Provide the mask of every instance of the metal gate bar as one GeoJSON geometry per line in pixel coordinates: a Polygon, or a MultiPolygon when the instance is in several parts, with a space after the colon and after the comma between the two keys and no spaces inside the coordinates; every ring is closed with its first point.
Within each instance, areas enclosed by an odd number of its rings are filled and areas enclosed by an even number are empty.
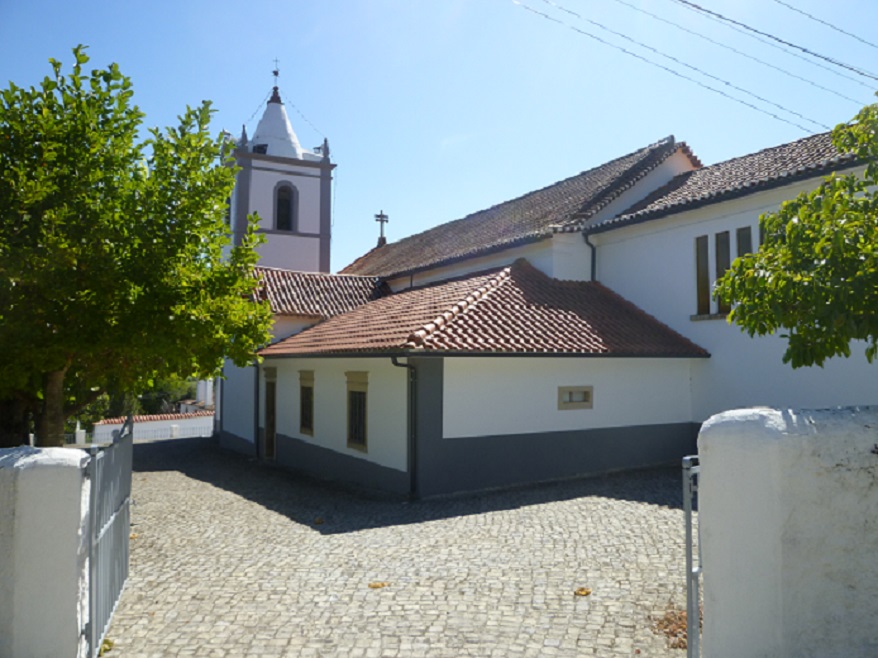
{"type": "Polygon", "coordinates": [[[693,531],[694,525],[693,508],[697,501],[697,496],[700,472],[700,464],[698,455],[684,457],[682,461],[683,475],[683,502],[685,521],[686,563],[687,611],[687,658],[700,658],[700,577],[702,572],[700,535],[693,531]],[[697,557],[693,546],[693,539],[697,547],[697,557]]]}
{"type": "Polygon", "coordinates": [[[92,658],[97,657],[128,576],[130,528],[130,502],[133,450],[133,428],[130,416],[111,445],[90,448],[91,458],[88,467],[90,486],[89,570],[89,621],[86,630],[88,645],[88,655],[92,658]]]}

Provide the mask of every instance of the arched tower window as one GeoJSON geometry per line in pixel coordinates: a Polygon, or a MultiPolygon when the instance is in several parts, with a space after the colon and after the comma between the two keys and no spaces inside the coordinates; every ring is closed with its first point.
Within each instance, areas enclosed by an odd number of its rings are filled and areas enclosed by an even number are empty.
{"type": "Polygon", "coordinates": [[[275,229],[279,231],[297,231],[298,194],[297,189],[292,185],[286,182],[278,184],[275,189],[275,229]]]}

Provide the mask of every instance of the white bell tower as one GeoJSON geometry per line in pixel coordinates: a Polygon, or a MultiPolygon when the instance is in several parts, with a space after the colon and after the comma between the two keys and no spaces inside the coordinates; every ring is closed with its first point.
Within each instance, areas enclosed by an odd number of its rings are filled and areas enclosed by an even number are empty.
{"type": "Polygon", "coordinates": [[[234,244],[239,244],[246,232],[249,213],[258,213],[260,218],[259,231],[265,235],[267,241],[258,247],[261,266],[312,272],[330,272],[331,204],[332,164],[327,140],[313,151],[302,148],[290,123],[277,87],[273,91],[253,136],[249,141],[244,127],[234,154],[239,170],[231,202],[231,225],[234,244]]]}

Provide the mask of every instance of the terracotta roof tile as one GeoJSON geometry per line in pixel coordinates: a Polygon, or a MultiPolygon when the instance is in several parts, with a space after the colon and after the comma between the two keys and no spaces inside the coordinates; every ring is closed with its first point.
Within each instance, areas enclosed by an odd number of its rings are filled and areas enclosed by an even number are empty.
{"type": "MultiPolygon", "coordinates": [[[[206,417],[214,415],[214,411],[195,411],[197,412],[142,415],[137,415],[133,416],[133,422],[137,423],[174,420],[186,420],[199,417],[206,417]]],[[[93,424],[97,425],[120,425],[124,423],[126,419],[124,416],[115,418],[103,419],[93,424]]]]}
{"type": "Polygon", "coordinates": [[[707,352],[599,283],[554,280],[538,271],[526,261],[520,259],[512,266],[401,292],[368,303],[344,315],[338,316],[261,350],[263,356],[350,354],[369,352],[410,353],[490,353],[551,354],[562,353],[609,356],[644,356],[705,357],[707,352]]]}
{"type": "Polygon", "coordinates": [[[376,277],[366,276],[355,276],[302,272],[257,266],[256,271],[262,283],[256,294],[261,299],[267,299],[274,314],[287,315],[302,315],[326,318],[347,312],[367,302],[381,297],[389,293],[389,288],[376,277]]]}
{"type": "Polygon", "coordinates": [[[343,269],[341,273],[389,277],[412,272],[546,238],[558,230],[592,216],[641,179],[679,149],[691,156],[695,165],[700,165],[684,145],[677,143],[671,136],[654,144],[539,190],[395,242],[374,248],[343,269]]]}
{"type": "Polygon", "coordinates": [[[827,174],[833,171],[856,164],[856,160],[852,155],[840,153],[832,144],[831,133],[823,133],[681,174],[622,214],[588,227],[589,232],[595,233],[649,220],[748,194],[755,191],[777,187],[801,180],[827,174]]]}

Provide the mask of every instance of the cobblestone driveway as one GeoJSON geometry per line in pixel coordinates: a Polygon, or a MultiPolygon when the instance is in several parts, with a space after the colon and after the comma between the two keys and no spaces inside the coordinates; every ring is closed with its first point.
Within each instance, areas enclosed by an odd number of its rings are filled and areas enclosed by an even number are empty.
{"type": "Polygon", "coordinates": [[[668,649],[666,639],[650,632],[650,621],[671,606],[685,607],[683,535],[679,469],[660,470],[466,497],[413,503],[370,499],[329,488],[221,451],[206,439],[189,439],[136,445],[132,522],[131,576],[108,634],[115,644],[109,658],[152,656],[286,656],[402,657],[515,656],[685,656],[685,651],[668,649]],[[590,597],[573,596],[580,586],[592,589],[590,597]]]}

